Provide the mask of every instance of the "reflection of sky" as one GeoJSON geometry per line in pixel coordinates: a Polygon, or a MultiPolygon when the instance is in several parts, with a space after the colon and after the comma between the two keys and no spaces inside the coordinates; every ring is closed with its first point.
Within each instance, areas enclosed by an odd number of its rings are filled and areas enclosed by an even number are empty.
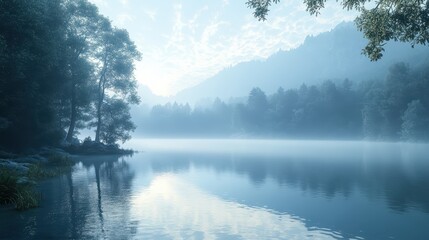
{"type": "MultiPolygon", "coordinates": [[[[227,141],[213,140],[173,141],[165,141],[166,146],[177,146],[171,151],[143,147],[148,151],[119,159],[113,156],[83,157],[72,174],[49,180],[42,184],[43,200],[41,208],[19,213],[0,208],[0,239],[25,239],[30,236],[39,239],[143,239],[279,239],[300,239],[311,238],[322,239],[362,237],[369,239],[425,239],[429,234],[429,160],[429,148],[427,144],[421,144],[300,141],[227,141]],[[209,152],[195,151],[195,148],[210,149],[203,144],[212,147],[209,152]],[[223,154],[221,149],[227,146],[227,150],[223,154]],[[248,155],[244,149],[251,149],[248,155]]],[[[159,140],[152,144],[159,145],[159,140]]]]}
{"type": "Polygon", "coordinates": [[[175,239],[186,239],[194,237],[208,239],[226,238],[241,239],[334,239],[342,236],[327,229],[310,229],[300,219],[287,214],[281,214],[262,208],[253,208],[239,203],[222,200],[221,198],[205,193],[188,182],[172,174],[165,174],[155,177],[149,187],[135,194],[131,203],[131,217],[139,220],[142,225],[140,231],[150,231],[144,226],[162,226],[159,230],[154,230],[153,234],[175,239]]]}
{"type": "MultiPolygon", "coordinates": [[[[298,228],[297,221],[305,230],[321,229],[333,229],[321,233],[332,231],[348,238],[356,235],[373,239],[405,238],[418,239],[428,233],[425,227],[428,221],[429,197],[426,187],[429,182],[427,175],[429,168],[427,158],[429,149],[427,144],[338,141],[293,141],[271,140],[205,140],[201,139],[185,140],[147,140],[137,140],[133,143],[146,151],[135,156],[132,167],[145,163],[150,173],[143,174],[146,184],[134,189],[136,195],[145,199],[143,208],[151,206],[159,210],[168,209],[176,215],[180,214],[185,219],[195,217],[195,222],[179,222],[179,226],[172,227],[178,219],[167,214],[164,219],[156,218],[155,225],[162,224],[162,220],[175,219],[166,225],[174,229],[200,229],[204,226],[218,223],[211,218],[207,220],[195,213],[215,214],[217,219],[224,217],[223,211],[237,211],[238,216],[245,219],[260,213],[262,219],[270,219],[274,221],[266,226],[268,234],[278,234],[276,226],[287,222],[298,228]],[[164,185],[172,189],[167,198],[157,191],[164,188],[155,189],[156,183],[167,177],[164,185]],[[207,200],[212,205],[219,206],[219,212],[210,208],[203,202],[207,200]],[[197,222],[202,219],[210,223],[201,225],[197,222]],[[166,207],[162,204],[169,204],[166,198],[173,201],[166,207]],[[198,200],[194,201],[194,192],[198,200]]],[[[239,220],[242,232],[246,232],[249,223],[255,229],[258,223],[239,220]]],[[[218,228],[231,230],[221,224],[210,230],[216,236],[222,233],[218,228]]],[[[228,222],[224,225],[237,226],[236,222],[228,222]]],[[[139,206],[134,198],[132,208],[139,206]]],[[[141,177],[137,176],[135,180],[139,182],[141,177]]],[[[133,215],[137,218],[145,215],[133,215]]]]}

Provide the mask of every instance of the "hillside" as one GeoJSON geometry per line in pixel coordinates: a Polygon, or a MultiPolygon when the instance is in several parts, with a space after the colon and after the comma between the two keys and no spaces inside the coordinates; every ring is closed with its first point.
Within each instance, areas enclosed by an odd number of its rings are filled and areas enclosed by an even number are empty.
{"type": "Polygon", "coordinates": [[[314,36],[308,36],[302,45],[295,49],[287,51],[280,51],[263,61],[256,61],[244,62],[224,70],[196,86],[184,90],[178,93],[174,100],[181,102],[189,102],[193,103],[201,99],[218,97],[227,100],[232,97],[246,96],[253,87],[259,87],[267,93],[273,93],[279,87],[287,88],[296,87],[303,83],[314,84],[327,79],[340,80],[347,78],[353,81],[384,78],[390,66],[394,63],[403,61],[413,66],[425,61],[429,55],[429,48],[424,46],[418,46],[411,48],[410,44],[393,42],[387,44],[383,59],[373,63],[361,53],[362,48],[366,45],[366,41],[353,23],[342,23],[330,31],[314,36]]]}

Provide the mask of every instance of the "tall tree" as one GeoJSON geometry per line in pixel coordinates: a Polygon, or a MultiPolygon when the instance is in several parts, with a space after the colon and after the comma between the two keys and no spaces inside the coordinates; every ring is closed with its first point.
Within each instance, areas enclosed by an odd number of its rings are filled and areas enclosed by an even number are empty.
{"type": "Polygon", "coordinates": [[[131,117],[129,104],[125,101],[121,99],[107,99],[103,107],[103,111],[101,124],[100,129],[100,140],[108,144],[114,144],[118,141],[125,142],[131,138],[130,131],[134,131],[136,127],[134,123],[131,121],[131,117]]]}
{"type": "Polygon", "coordinates": [[[401,131],[401,139],[406,140],[412,141],[416,141],[427,140],[429,136],[429,131],[427,127],[429,122],[429,118],[428,112],[425,108],[421,103],[420,100],[414,100],[408,104],[408,106],[402,117],[403,121],[401,131]]]}
{"type": "Polygon", "coordinates": [[[62,133],[54,107],[58,91],[62,83],[60,80],[63,76],[61,55],[63,51],[64,35],[64,22],[60,0],[42,0],[38,1],[24,0],[11,0],[7,1],[0,1],[0,90],[0,117],[6,123],[0,134],[0,145],[12,148],[20,148],[43,144],[52,144],[60,137],[62,133]]]}
{"type": "Polygon", "coordinates": [[[94,75],[92,74],[93,68],[91,64],[91,60],[96,52],[101,25],[107,20],[98,13],[97,7],[86,0],[67,0],[65,2],[67,26],[66,31],[66,51],[64,55],[67,62],[67,67],[66,86],[64,90],[64,102],[62,106],[65,111],[65,117],[68,127],[66,141],[70,142],[74,136],[76,127],[80,127],[79,121],[86,120],[84,117],[89,112],[91,99],[90,94],[92,85],[95,84],[94,75]]]}
{"type": "Polygon", "coordinates": [[[100,142],[101,130],[108,130],[102,128],[103,124],[104,105],[107,99],[121,99],[128,104],[135,104],[139,103],[139,98],[136,90],[137,86],[133,75],[134,69],[134,61],[140,59],[141,55],[134,43],[130,39],[127,31],[125,30],[111,27],[110,23],[105,23],[104,25],[100,49],[97,57],[98,65],[98,81],[96,105],[96,120],[95,124],[96,128],[95,142],[100,142]]]}
{"type": "MultiPolygon", "coordinates": [[[[384,46],[387,41],[391,40],[409,42],[414,46],[416,44],[425,44],[429,43],[429,0],[380,0],[376,1],[366,0],[343,0],[339,3],[347,10],[355,10],[361,13],[355,21],[358,28],[369,41],[363,52],[366,55],[372,60],[378,60],[383,56],[384,46]]],[[[269,9],[272,4],[277,4],[281,0],[249,0],[245,3],[254,10],[254,16],[260,20],[266,20],[269,9]]],[[[320,11],[324,7],[327,0],[303,0],[308,12],[313,15],[318,15],[320,11]]]]}
{"type": "Polygon", "coordinates": [[[268,109],[268,100],[265,93],[259,88],[253,88],[250,92],[247,102],[246,110],[250,130],[253,131],[257,131],[255,132],[261,131],[262,128],[265,123],[265,114],[268,109]]]}

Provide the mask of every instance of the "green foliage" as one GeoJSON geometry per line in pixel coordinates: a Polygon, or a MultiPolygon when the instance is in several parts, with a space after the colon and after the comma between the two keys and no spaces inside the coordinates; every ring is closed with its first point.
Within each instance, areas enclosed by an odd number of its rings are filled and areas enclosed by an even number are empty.
{"type": "Polygon", "coordinates": [[[131,138],[130,132],[135,130],[136,127],[131,120],[131,116],[129,110],[129,106],[125,101],[117,99],[109,99],[103,106],[103,113],[101,128],[101,140],[108,144],[114,144],[118,141],[125,142],[131,138]]]}
{"type": "Polygon", "coordinates": [[[2,62],[0,69],[0,115],[9,121],[8,127],[3,129],[0,139],[0,145],[17,148],[41,144],[50,144],[59,140],[60,130],[56,122],[53,101],[60,83],[57,79],[60,74],[60,68],[61,42],[63,38],[63,28],[61,16],[61,7],[59,1],[42,0],[38,1],[0,1],[0,41],[2,56],[0,57],[2,62]]]}
{"type": "Polygon", "coordinates": [[[274,3],[276,4],[280,2],[280,0],[262,0],[264,1],[258,0],[248,0],[246,3],[249,8],[253,8],[254,10],[254,17],[258,18],[260,20],[266,20],[266,17],[269,11],[269,8],[273,2],[274,3]]]}
{"type": "Polygon", "coordinates": [[[403,122],[401,132],[401,136],[402,140],[415,141],[429,140],[429,132],[428,125],[429,123],[428,112],[422,104],[420,100],[414,100],[408,104],[407,108],[402,117],[403,122]]]}
{"type": "Polygon", "coordinates": [[[225,103],[217,98],[210,107],[190,109],[187,105],[177,103],[154,106],[147,118],[142,119],[141,125],[146,126],[144,134],[155,136],[214,136],[218,137],[233,136],[250,136],[298,138],[316,138],[390,140],[423,141],[429,139],[429,75],[428,64],[424,64],[421,68],[412,69],[402,62],[391,66],[388,76],[383,80],[360,81],[357,85],[346,79],[342,81],[326,81],[319,85],[309,86],[303,84],[300,88],[284,90],[280,88],[273,95],[266,95],[260,88],[254,88],[249,94],[247,102],[239,103],[225,103]]]}
{"type": "Polygon", "coordinates": [[[0,204],[11,204],[18,210],[24,210],[30,208],[38,207],[40,199],[40,194],[35,191],[34,190],[32,185],[28,183],[19,183],[20,176],[15,172],[10,170],[0,168],[0,204]]]}
{"type": "MultiPolygon", "coordinates": [[[[389,0],[377,1],[373,4],[371,0],[343,0],[339,3],[347,10],[357,10],[360,14],[355,21],[358,28],[369,41],[367,45],[362,52],[372,60],[378,60],[383,56],[384,46],[386,42],[392,40],[397,41],[410,42],[413,47],[416,44],[422,44],[426,45],[429,41],[429,1],[420,0],[416,1],[404,0],[389,0]]],[[[260,20],[265,20],[272,3],[279,3],[279,0],[249,0],[245,3],[254,10],[254,16],[260,20]]],[[[325,7],[326,0],[303,0],[308,12],[313,15],[318,15],[321,9],[325,7]]]]}
{"type": "Polygon", "coordinates": [[[15,193],[13,198],[12,203],[15,207],[15,209],[20,210],[26,210],[26,209],[38,207],[41,197],[40,193],[34,191],[33,189],[29,188],[18,188],[17,192],[15,193]]]}
{"type": "MultiPolygon", "coordinates": [[[[12,0],[0,2],[0,145],[9,149],[18,150],[46,145],[58,145],[65,137],[70,143],[78,129],[88,126],[100,109],[96,107],[99,103],[104,104],[104,91],[108,90],[116,99],[125,99],[128,104],[138,103],[137,89],[133,74],[134,68],[133,61],[140,59],[140,54],[125,30],[112,27],[108,18],[99,14],[97,7],[87,0],[12,0]],[[103,79],[103,95],[100,102],[99,81],[103,79]]],[[[125,104],[123,111],[129,109],[125,104]]]]}
{"type": "Polygon", "coordinates": [[[28,171],[25,174],[5,168],[0,168],[0,205],[5,204],[11,204],[18,210],[24,210],[30,208],[38,207],[41,200],[41,194],[34,189],[35,180],[39,180],[58,176],[67,172],[71,171],[71,167],[74,165],[74,161],[67,156],[55,154],[48,157],[48,163],[41,163],[31,164],[28,171]]]}
{"type": "Polygon", "coordinates": [[[40,180],[57,176],[69,172],[74,164],[74,161],[67,156],[61,155],[53,155],[48,157],[48,162],[44,164],[32,164],[28,171],[27,176],[31,179],[36,180],[40,180]]]}
{"type": "Polygon", "coordinates": [[[97,71],[98,79],[98,84],[96,102],[96,119],[94,123],[96,130],[95,142],[105,141],[105,143],[112,144],[119,140],[125,141],[130,138],[129,131],[136,129],[130,120],[129,108],[129,104],[138,104],[140,100],[137,94],[137,84],[133,74],[135,60],[140,60],[141,55],[134,43],[130,39],[128,34],[125,30],[113,28],[108,24],[104,26],[104,32],[100,47],[100,51],[98,54],[98,67],[97,71]],[[114,117],[111,112],[116,112],[120,116],[114,117]]]}

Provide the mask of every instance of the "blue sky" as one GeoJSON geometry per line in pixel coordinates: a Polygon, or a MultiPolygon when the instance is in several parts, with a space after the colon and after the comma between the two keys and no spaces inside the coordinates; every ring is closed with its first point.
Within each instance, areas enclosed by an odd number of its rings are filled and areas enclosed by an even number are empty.
{"type": "Polygon", "coordinates": [[[331,29],[343,21],[352,21],[357,13],[345,11],[336,1],[328,1],[325,8],[318,17],[310,16],[306,11],[302,0],[284,0],[272,7],[267,21],[259,22],[253,17],[251,9],[247,8],[244,0],[96,0],[89,0],[98,6],[101,14],[109,17],[115,26],[127,29],[143,55],[143,59],[136,64],[136,78],[140,84],[148,86],[155,94],[164,96],[173,95],[181,90],[195,85],[214,75],[221,70],[241,62],[258,59],[263,59],[280,50],[287,50],[299,46],[304,40],[307,35],[314,35],[331,29]]]}

